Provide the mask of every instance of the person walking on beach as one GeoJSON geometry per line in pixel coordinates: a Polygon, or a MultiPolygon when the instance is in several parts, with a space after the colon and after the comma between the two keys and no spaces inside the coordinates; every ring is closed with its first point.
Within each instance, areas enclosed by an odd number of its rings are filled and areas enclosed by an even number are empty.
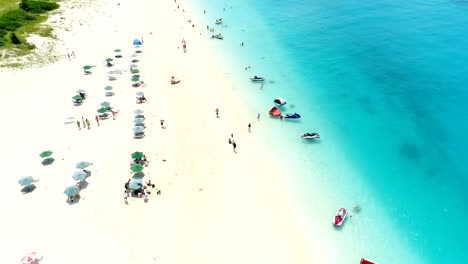
{"type": "Polygon", "coordinates": [[[230,144],[232,144],[232,141],[230,137],[228,140],[229,145],[230,144]]]}
{"type": "Polygon", "coordinates": [[[81,126],[79,120],[77,120],[77,125],[79,129],[80,130],[81,130],[81,126]]]}
{"type": "Polygon", "coordinates": [[[84,119],[82,115],[82,120],[83,128],[87,127],[86,126],[85,120],[84,119]]]}
{"type": "Polygon", "coordinates": [[[251,124],[249,122],[248,127],[248,132],[251,132],[251,124]]]}
{"type": "Polygon", "coordinates": [[[217,108],[215,109],[216,117],[219,118],[219,109],[217,108]]]}
{"type": "Polygon", "coordinates": [[[95,119],[96,121],[98,126],[100,126],[100,124],[98,116],[96,114],[95,119]]]}
{"type": "Polygon", "coordinates": [[[75,51],[72,51],[72,55],[75,59],[76,58],[74,52],[75,51]]]}
{"type": "Polygon", "coordinates": [[[125,190],[123,195],[124,199],[124,201],[127,205],[128,203],[128,190],[125,190]]]}
{"type": "Polygon", "coordinates": [[[260,120],[260,113],[257,114],[257,119],[260,120]]]}
{"type": "Polygon", "coordinates": [[[237,153],[236,150],[237,145],[235,141],[233,139],[232,141],[233,149],[234,153],[237,153]]]}
{"type": "Polygon", "coordinates": [[[87,120],[87,117],[85,121],[88,127],[89,130],[90,128],[90,123],[88,119],[87,120]]]}
{"type": "Polygon", "coordinates": [[[161,119],[160,121],[161,127],[162,129],[166,128],[164,126],[164,123],[165,121],[161,119]]]}

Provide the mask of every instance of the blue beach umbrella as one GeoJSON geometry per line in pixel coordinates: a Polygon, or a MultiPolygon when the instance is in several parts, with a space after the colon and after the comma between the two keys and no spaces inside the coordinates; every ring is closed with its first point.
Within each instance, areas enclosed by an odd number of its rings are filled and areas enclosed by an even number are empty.
{"type": "Polygon", "coordinates": [[[139,97],[143,97],[144,96],[144,92],[142,91],[140,91],[136,93],[136,96],[139,97]]]}
{"type": "Polygon", "coordinates": [[[79,189],[76,185],[72,185],[72,186],[67,187],[64,191],[65,194],[69,196],[73,196],[77,194],[80,190],[79,189]]]}
{"type": "Polygon", "coordinates": [[[129,184],[129,188],[134,190],[138,190],[142,188],[143,184],[142,180],[140,179],[132,179],[129,184]]]}
{"type": "Polygon", "coordinates": [[[18,182],[21,186],[27,186],[33,183],[34,182],[34,178],[33,180],[32,176],[23,176],[25,177],[21,177],[18,182]]]}
{"type": "Polygon", "coordinates": [[[136,109],[138,110],[134,110],[134,114],[136,115],[140,115],[144,113],[145,112],[141,109],[136,109]]]}
{"type": "Polygon", "coordinates": [[[113,89],[113,87],[111,86],[107,86],[103,88],[108,91],[109,91],[113,89]]]}
{"type": "Polygon", "coordinates": [[[73,179],[77,181],[82,181],[87,177],[87,173],[83,172],[85,171],[79,170],[77,171],[75,171],[75,172],[72,176],[73,179]]]}
{"type": "Polygon", "coordinates": [[[143,124],[145,120],[144,118],[135,118],[134,121],[135,124],[143,124]]]}
{"type": "Polygon", "coordinates": [[[104,101],[106,102],[102,102],[99,104],[103,107],[109,107],[110,106],[110,102],[104,101]]]}
{"type": "Polygon", "coordinates": [[[144,131],[144,127],[142,126],[135,126],[133,129],[134,132],[136,133],[140,133],[144,131]]]}
{"type": "Polygon", "coordinates": [[[76,168],[80,169],[84,169],[93,164],[87,161],[82,161],[77,163],[76,164],[76,168]]]}

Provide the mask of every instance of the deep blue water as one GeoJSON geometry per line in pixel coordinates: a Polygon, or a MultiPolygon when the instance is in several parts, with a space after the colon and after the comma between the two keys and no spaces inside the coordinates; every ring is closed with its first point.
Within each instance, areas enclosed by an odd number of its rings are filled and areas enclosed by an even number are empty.
{"type": "Polygon", "coordinates": [[[438,263],[467,262],[468,228],[464,228],[464,219],[468,217],[468,177],[465,165],[468,161],[468,110],[465,106],[468,96],[467,82],[468,78],[468,1],[410,1],[392,0],[376,1],[300,0],[288,1],[244,0],[215,2],[206,0],[196,0],[194,12],[226,37],[223,41],[209,40],[237,92],[245,101],[254,121],[257,112],[262,114],[261,122],[253,124],[267,145],[281,153],[284,165],[291,168],[291,177],[296,183],[303,216],[310,226],[305,232],[317,241],[328,240],[316,254],[334,253],[327,263],[358,263],[360,257],[368,257],[380,263],[438,263]],[[304,117],[298,122],[279,121],[267,117],[267,112],[276,96],[286,97],[288,103],[283,110],[299,112],[304,117]],[[361,208],[340,232],[331,228],[330,220],[337,207],[346,206],[350,210],[357,205],[361,208]],[[308,131],[319,131],[323,137],[319,142],[311,144],[300,140],[299,135],[308,131]],[[267,80],[263,88],[247,80],[253,74],[263,75],[267,80]],[[225,26],[214,26],[214,19],[223,17],[225,26]],[[243,70],[249,64],[251,69],[243,70]]]}

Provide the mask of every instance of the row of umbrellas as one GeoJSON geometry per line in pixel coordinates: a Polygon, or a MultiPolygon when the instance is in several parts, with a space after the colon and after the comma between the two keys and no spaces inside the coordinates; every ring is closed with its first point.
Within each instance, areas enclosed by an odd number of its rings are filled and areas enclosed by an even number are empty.
{"type": "MultiPolygon", "coordinates": [[[[143,179],[141,178],[132,178],[129,183],[129,188],[133,190],[138,190],[142,188],[143,184],[143,179]]],[[[130,168],[133,171],[131,172],[137,173],[141,172],[144,168],[144,166],[140,164],[135,163],[131,165],[130,168]]],[[[131,156],[133,160],[138,160],[142,158],[143,158],[144,154],[145,153],[137,151],[133,153],[132,152],[131,156]]]]}
{"type": "MultiPolygon", "coordinates": [[[[85,180],[88,175],[84,170],[85,169],[91,165],[93,164],[87,161],[81,161],[77,163],[76,164],[76,169],[77,169],[72,176],[73,179],[78,182],[85,180]]],[[[72,185],[65,188],[64,193],[68,196],[73,196],[77,194],[80,190],[80,188],[75,184],[76,185],[72,185]]]]}

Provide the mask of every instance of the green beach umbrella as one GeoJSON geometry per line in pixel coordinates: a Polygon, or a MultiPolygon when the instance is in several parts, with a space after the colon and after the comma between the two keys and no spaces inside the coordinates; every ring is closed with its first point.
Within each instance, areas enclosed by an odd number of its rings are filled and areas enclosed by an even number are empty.
{"type": "Polygon", "coordinates": [[[140,97],[144,96],[144,92],[142,91],[140,91],[136,93],[136,96],[140,97]]]}
{"type": "Polygon", "coordinates": [[[132,159],[141,159],[143,156],[144,155],[143,152],[135,151],[137,152],[132,153],[131,155],[132,159]]]}
{"type": "Polygon", "coordinates": [[[43,151],[39,156],[43,158],[46,158],[52,155],[53,152],[49,150],[47,151],[43,151]]]}
{"type": "Polygon", "coordinates": [[[76,95],[71,98],[74,100],[79,100],[83,99],[81,95],[76,95]]]}
{"type": "Polygon", "coordinates": [[[137,69],[132,69],[131,72],[133,74],[134,74],[141,72],[137,69]]]}
{"type": "Polygon", "coordinates": [[[76,168],[80,169],[84,169],[91,165],[93,163],[91,163],[87,161],[82,161],[77,163],[76,164],[76,168]]]}
{"type": "Polygon", "coordinates": [[[92,68],[92,66],[88,65],[87,65],[82,67],[84,68],[82,69],[87,70],[92,68]]]}
{"type": "Polygon", "coordinates": [[[106,108],[110,106],[110,102],[104,101],[106,102],[102,102],[99,104],[103,107],[107,107],[106,108]]]}
{"type": "Polygon", "coordinates": [[[34,178],[33,180],[32,176],[23,176],[25,177],[21,177],[18,182],[21,186],[26,186],[32,184],[34,182],[34,178]]]}
{"type": "Polygon", "coordinates": [[[103,88],[108,91],[109,91],[113,89],[113,87],[111,86],[107,86],[103,88]]]}
{"type": "Polygon", "coordinates": [[[130,168],[133,172],[137,173],[142,171],[144,167],[140,164],[132,164],[130,168]]]}
{"type": "Polygon", "coordinates": [[[115,49],[114,52],[121,52],[121,50],[119,49],[115,49]]]}
{"type": "Polygon", "coordinates": [[[97,110],[97,112],[103,114],[101,113],[106,113],[108,111],[107,108],[103,107],[101,107],[101,108],[97,110]]]}
{"type": "Polygon", "coordinates": [[[139,81],[139,77],[132,77],[131,80],[132,82],[136,82],[139,81]]]}
{"type": "Polygon", "coordinates": [[[114,60],[111,58],[106,58],[105,61],[110,62],[114,60]]]}
{"type": "Polygon", "coordinates": [[[138,110],[134,110],[134,114],[136,115],[140,115],[144,113],[144,110],[140,109],[136,109],[138,110]]]}
{"type": "Polygon", "coordinates": [[[72,186],[67,187],[64,191],[65,194],[69,196],[73,196],[77,194],[80,190],[79,189],[76,185],[72,185],[72,186]]]}
{"type": "Polygon", "coordinates": [[[145,120],[144,118],[135,118],[134,121],[135,124],[143,124],[145,120]]]}

